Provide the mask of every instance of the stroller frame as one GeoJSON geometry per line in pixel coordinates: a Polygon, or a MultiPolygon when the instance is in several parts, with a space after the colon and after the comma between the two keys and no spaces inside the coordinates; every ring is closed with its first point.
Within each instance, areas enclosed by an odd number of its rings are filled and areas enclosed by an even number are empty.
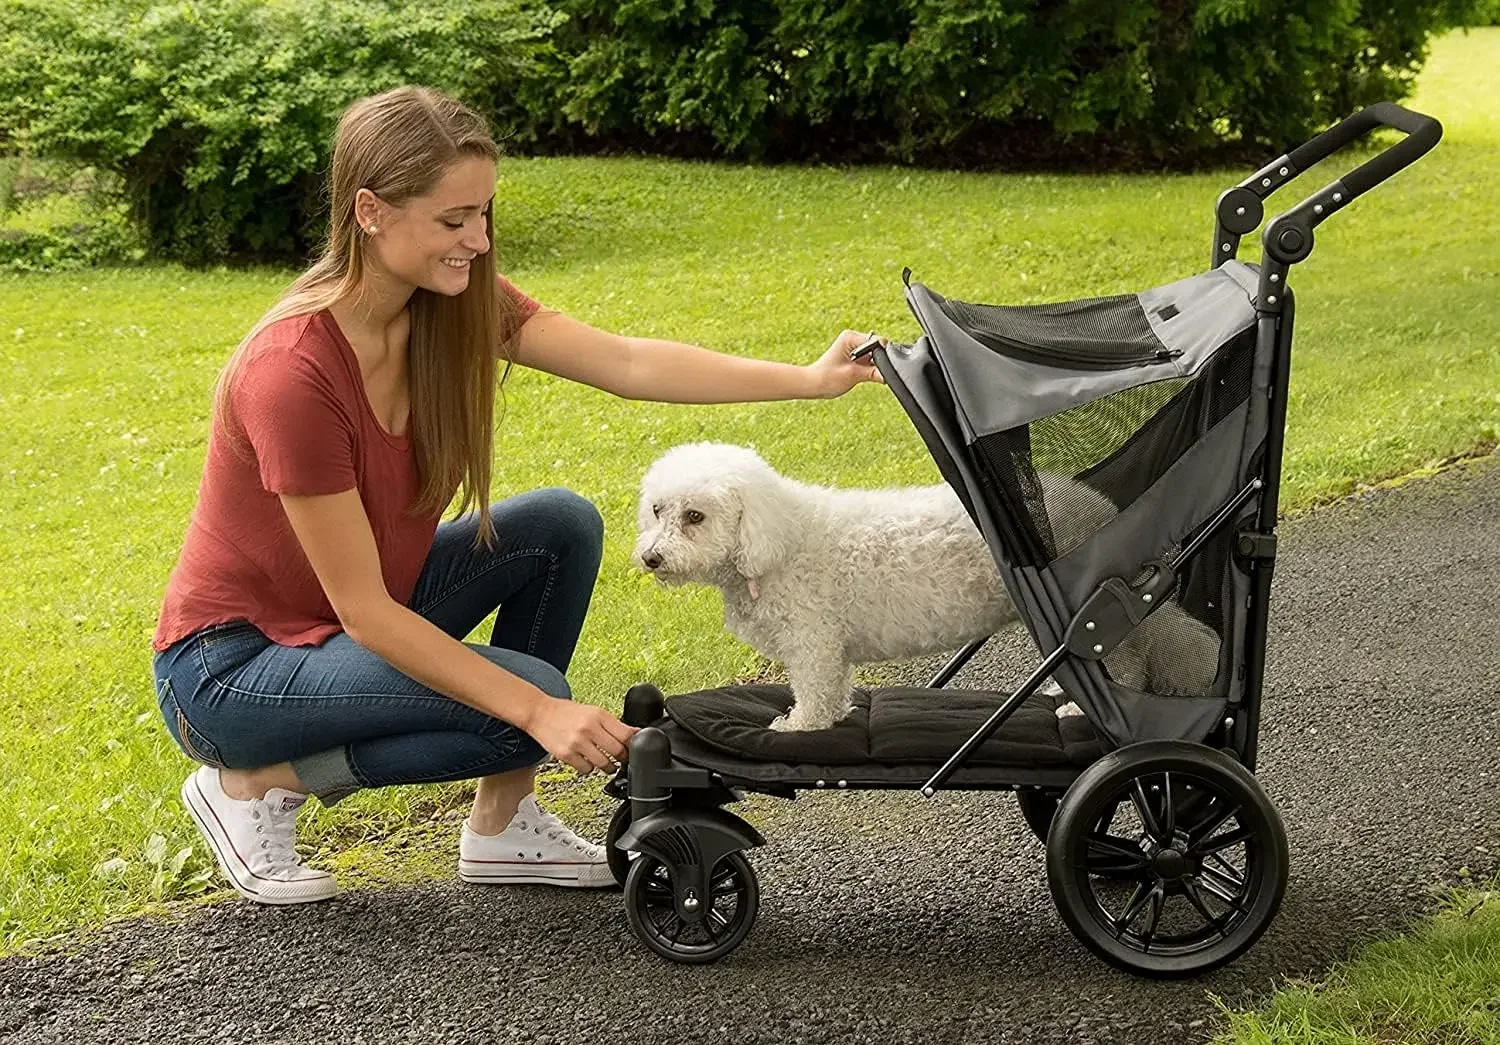
{"type": "MultiPolygon", "coordinates": [[[[1254,944],[1278,911],[1287,878],[1288,852],[1281,820],[1255,778],[1295,300],[1287,281],[1290,268],[1310,255],[1317,224],[1430,151],[1442,135],[1436,119],[1381,102],[1349,117],[1223,192],[1216,202],[1211,271],[1234,259],[1242,236],[1261,226],[1265,199],[1300,173],[1379,127],[1395,128],[1406,137],[1272,220],[1266,227],[1253,307],[1256,359],[1271,361],[1264,401],[1248,408],[1264,411],[1265,446],[1253,475],[1145,579],[1100,586],[1061,629],[1028,627],[1048,653],[1033,671],[942,764],[917,775],[849,770],[769,773],[764,766],[701,750],[674,731],[664,696],[650,683],[634,686],[625,697],[624,721],[638,728],[627,760],[605,790],[620,801],[606,841],[612,870],[625,891],[627,917],[640,940],[663,957],[685,963],[711,962],[733,951],[747,936],[758,912],[759,884],[742,851],[765,843],[757,829],[723,808],[749,790],[793,799],[799,790],[917,788],[930,799],[942,788],[1015,791],[1025,821],[1046,847],[1049,884],[1060,913],[1077,938],[1102,959],[1127,971],[1156,978],[1194,975],[1232,961],[1254,944]],[[1182,566],[1236,520],[1233,554],[1250,581],[1236,686],[1200,739],[1127,738],[1084,767],[1007,765],[988,771],[970,764],[977,750],[1037,693],[1045,680],[1071,659],[1096,662],[1173,593],[1182,566]],[[1176,932],[1161,923],[1165,904],[1180,896],[1195,924],[1176,932]],[[1098,894],[1101,886],[1129,898],[1117,915],[1098,894]],[[1139,820],[1124,836],[1116,826],[1121,810],[1139,820]],[[1120,610],[1121,591],[1146,603],[1120,610]],[[1223,858],[1231,849],[1242,857],[1238,866],[1223,858]]],[[[1002,542],[994,533],[1010,525],[966,491],[952,452],[902,375],[901,358],[915,347],[871,342],[856,352],[870,354],[994,549],[1002,542]]],[[[927,689],[943,689],[987,641],[985,637],[961,649],[930,679],[927,689]]],[[[910,269],[902,274],[911,301],[910,269]]]]}

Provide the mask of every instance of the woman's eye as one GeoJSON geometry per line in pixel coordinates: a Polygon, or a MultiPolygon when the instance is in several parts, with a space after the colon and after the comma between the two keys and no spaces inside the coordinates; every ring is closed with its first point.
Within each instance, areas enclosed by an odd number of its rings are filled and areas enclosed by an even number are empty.
{"type": "Polygon", "coordinates": [[[685,522],[689,524],[696,524],[701,523],[704,519],[704,515],[700,511],[694,510],[689,510],[684,515],[685,522]]]}
{"type": "Polygon", "coordinates": [[[458,223],[454,223],[445,221],[443,223],[448,229],[456,231],[462,229],[464,226],[462,222],[458,223]]]}

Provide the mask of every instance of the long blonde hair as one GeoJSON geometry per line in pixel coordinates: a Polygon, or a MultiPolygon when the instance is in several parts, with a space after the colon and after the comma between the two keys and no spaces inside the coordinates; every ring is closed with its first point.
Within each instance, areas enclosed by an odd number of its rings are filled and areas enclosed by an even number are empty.
{"type": "MultiPolygon", "coordinates": [[[[509,295],[498,292],[492,213],[486,212],[486,232],[492,248],[471,260],[469,286],[454,298],[417,287],[409,301],[408,367],[412,441],[420,490],[412,512],[425,515],[442,513],[462,485],[461,514],[475,506],[479,516],[479,540],[489,546],[495,534],[488,509],[492,467],[497,357],[513,361],[518,312],[509,295]]],[[[432,191],[451,165],[468,156],[497,160],[499,153],[482,117],[453,99],[428,88],[402,87],[356,101],[344,111],[338,124],[328,185],[330,209],[328,238],[315,262],[301,274],[241,341],[225,365],[215,389],[215,417],[221,426],[229,417],[231,386],[253,340],[268,326],[288,317],[316,313],[360,291],[366,266],[366,235],[354,216],[356,191],[365,187],[390,204],[398,206],[432,191]]]]}

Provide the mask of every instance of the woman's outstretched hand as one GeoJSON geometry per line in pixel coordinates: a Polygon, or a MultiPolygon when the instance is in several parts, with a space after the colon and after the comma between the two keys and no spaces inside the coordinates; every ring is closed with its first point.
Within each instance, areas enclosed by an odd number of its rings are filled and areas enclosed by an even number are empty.
{"type": "Polygon", "coordinates": [[[598,707],[562,699],[546,698],[537,707],[535,713],[524,728],[548,752],[583,775],[599,770],[608,773],[625,761],[628,741],[637,731],[598,707]]]}
{"type": "MultiPolygon", "coordinates": [[[[865,381],[883,382],[882,378],[874,363],[873,352],[852,360],[850,355],[875,334],[845,329],[819,359],[807,366],[814,379],[815,396],[830,398],[842,395],[858,384],[865,381]]],[[[885,345],[888,339],[881,337],[880,342],[885,345]]]]}

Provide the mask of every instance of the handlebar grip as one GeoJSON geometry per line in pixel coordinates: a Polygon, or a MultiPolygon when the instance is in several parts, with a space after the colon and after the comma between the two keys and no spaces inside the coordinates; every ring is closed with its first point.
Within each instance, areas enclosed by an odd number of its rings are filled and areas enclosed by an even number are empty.
{"type": "Polygon", "coordinates": [[[1379,102],[1348,117],[1333,127],[1291,151],[1288,156],[1297,171],[1305,170],[1370,132],[1382,126],[1404,131],[1407,137],[1340,178],[1352,199],[1390,177],[1428,152],[1441,139],[1442,127],[1436,119],[1389,102],[1379,102]]]}

